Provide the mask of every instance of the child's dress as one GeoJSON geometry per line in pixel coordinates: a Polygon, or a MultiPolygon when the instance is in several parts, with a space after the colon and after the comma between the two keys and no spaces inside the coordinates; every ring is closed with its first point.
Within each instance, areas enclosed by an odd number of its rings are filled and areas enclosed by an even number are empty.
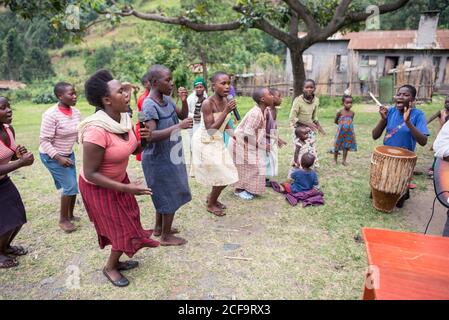
{"type": "Polygon", "coordinates": [[[336,134],[335,147],[335,152],[343,150],[357,151],[357,147],[353,123],[353,116],[345,116],[341,115],[338,119],[338,128],[336,134]]]}

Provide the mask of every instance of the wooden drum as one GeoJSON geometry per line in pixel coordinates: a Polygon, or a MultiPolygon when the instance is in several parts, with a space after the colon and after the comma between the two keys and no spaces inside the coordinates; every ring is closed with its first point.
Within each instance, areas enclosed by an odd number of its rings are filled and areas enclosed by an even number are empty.
{"type": "Polygon", "coordinates": [[[377,146],[374,151],[371,159],[370,182],[372,193],[372,203],[374,208],[380,211],[387,212],[391,212],[395,207],[399,199],[404,195],[408,188],[408,185],[412,177],[417,158],[415,153],[406,149],[388,146],[377,146]]]}

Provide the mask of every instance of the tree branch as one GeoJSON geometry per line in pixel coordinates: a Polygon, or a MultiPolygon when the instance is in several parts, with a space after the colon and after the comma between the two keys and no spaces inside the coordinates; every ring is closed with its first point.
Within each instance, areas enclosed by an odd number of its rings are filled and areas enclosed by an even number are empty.
{"type": "Polygon", "coordinates": [[[239,29],[242,25],[240,21],[236,21],[227,23],[217,24],[208,24],[198,23],[194,22],[183,16],[179,17],[167,17],[161,14],[155,13],[144,13],[137,11],[130,7],[125,7],[119,15],[124,16],[131,16],[131,15],[143,20],[161,22],[161,23],[184,26],[195,31],[204,32],[225,31],[230,30],[234,30],[239,29]]]}
{"type": "MultiPolygon", "coordinates": [[[[342,0],[338,7],[334,16],[331,22],[325,27],[319,30],[320,35],[320,40],[326,39],[334,34],[339,30],[351,24],[363,21],[367,19],[372,13],[360,12],[351,12],[344,14],[352,0],[342,0]]],[[[396,0],[396,1],[379,6],[379,14],[383,14],[385,13],[394,11],[406,5],[410,0],[396,0]]]]}
{"type": "MultiPolygon", "coordinates": [[[[382,14],[394,11],[406,5],[409,1],[410,0],[396,0],[396,1],[382,5],[379,6],[379,14],[382,14]]],[[[360,12],[352,12],[347,15],[344,26],[352,23],[359,22],[366,20],[372,13],[360,12]]]]}
{"type": "Polygon", "coordinates": [[[290,36],[295,37],[299,36],[298,35],[298,31],[299,21],[298,16],[296,12],[293,12],[292,15],[290,23],[290,28],[289,32],[290,36]]]}
{"type": "Polygon", "coordinates": [[[297,33],[293,36],[279,29],[271,24],[265,19],[259,19],[261,20],[256,20],[254,24],[254,27],[263,31],[269,34],[278,40],[289,46],[293,43],[297,41],[297,33]]]}
{"type": "Polygon", "coordinates": [[[305,23],[307,27],[309,32],[312,31],[317,30],[319,29],[319,25],[312,16],[307,8],[297,0],[283,0],[289,7],[293,9],[304,22],[305,23]]]}

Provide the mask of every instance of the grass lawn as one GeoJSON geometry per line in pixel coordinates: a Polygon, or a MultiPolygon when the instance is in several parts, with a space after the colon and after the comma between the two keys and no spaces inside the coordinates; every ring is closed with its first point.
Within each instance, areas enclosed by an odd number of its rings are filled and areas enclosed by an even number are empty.
{"type": "MultiPolygon", "coordinates": [[[[110,251],[99,249],[95,232],[79,200],[75,214],[82,217],[78,231],[69,235],[63,233],[58,227],[59,194],[55,188],[48,172],[41,163],[37,152],[41,115],[48,106],[12,102],[14,109],[14,123],[18,142],[25,145],[34,152],[36,159],[34,165],[12,173],[11,177],[20,191],[27,209],[28,221],[15,242],[28,246],[31,252],[20,260],[20,267],[13,269],[0,271],[0,299],[357,299],[361,298],[367,262],[363,243],[355,241],[354,237],[361,234],[361,227],[376,227],[420,232],[406,221],[400,210],[390,214],[379,213],[372,208],[369,198],[369,172],[370,158],[373,148],[382,142],[372,140],[371,131],[379,117],[375,105],[355,105],[355,126],[359,151],[349,154],[350,166],[334,165],[332,155],[325,152],[332,146],[335,129],[333,121],[337,106],[321,108],[318,115],[328,135],[318,137],[318,150],[320,158],[319,178],[327,205],[311,208],[291,207],[281,195],[269,190],[257,200],[250,202],[236,199],[230,187],[223,192],[223,200],[229,207],[226,217],[220,218],[205,212],[205,200],[209,190],[190,179],[193,200],[178,212],[175,223],[189,243],[183,247],[163,247],[141,250],[134,258],[140,262],[140,268],[125,273],[132,283],[129,287],[120,289],[113,287],[100,272],[110,251]],[[79,270],[80,287],[69,286],[74,270],[79,270]],[[224,257],[246,257],[249,260],[232,260],[224,257]]],[[[281,134],[291,144],[280,151],[280,181],[285,179],[292,154],[291,136],[287,120],[291,101],[286,98],[281,110],[279,123],[281,134]]],[[[154,210],[149,197],[139,197],[144,227],[152,228],[154,221],[154,210]]],[[[432,155],[427,146],[418,148],[417,171],[425,171],[432,161],[432,155]]],[[[143,175],[139,164],[132,158],[128,171],[132,180],[143,180],[143,175]]],[[[434,103],[420,106],[428,117],[444,104],[439,97],[434,103]]],[[[238,105],[242,116],[253,104],[250,98],[238,98],[238,105]]],[[[82,100],[78,106],[84,116],[90,115],[93,109],[82,100]]],[[[424,175],[415,178],[421,193],[428,184],[424,175]]],[[[78,170],[81,166],[79,149],[76,148],[78,170]]],[[[431,129],[433,133],[437,123],[433,123],[431,129]]]]}

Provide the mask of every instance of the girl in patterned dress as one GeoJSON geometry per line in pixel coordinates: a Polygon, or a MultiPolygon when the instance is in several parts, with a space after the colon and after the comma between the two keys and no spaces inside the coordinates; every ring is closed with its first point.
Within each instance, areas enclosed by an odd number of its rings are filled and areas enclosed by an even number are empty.
{"type": "Polygon", "coordinates": [[[345,94],[342,99],[343,104],[343,108],[337,112],[335,122],[338,126],[336,134],[336,137],[334,149],[334,158],[336,165],[337,163],[339,150],[343,150],[343,161],[342,163],[345,167],[347,164],[347,159],[348,151],[357,151],[357,147],[355,138],[355,134],[353,125],[353,121],[355,114],[351,109],[353,100],[351,96],[345,94]]]}

